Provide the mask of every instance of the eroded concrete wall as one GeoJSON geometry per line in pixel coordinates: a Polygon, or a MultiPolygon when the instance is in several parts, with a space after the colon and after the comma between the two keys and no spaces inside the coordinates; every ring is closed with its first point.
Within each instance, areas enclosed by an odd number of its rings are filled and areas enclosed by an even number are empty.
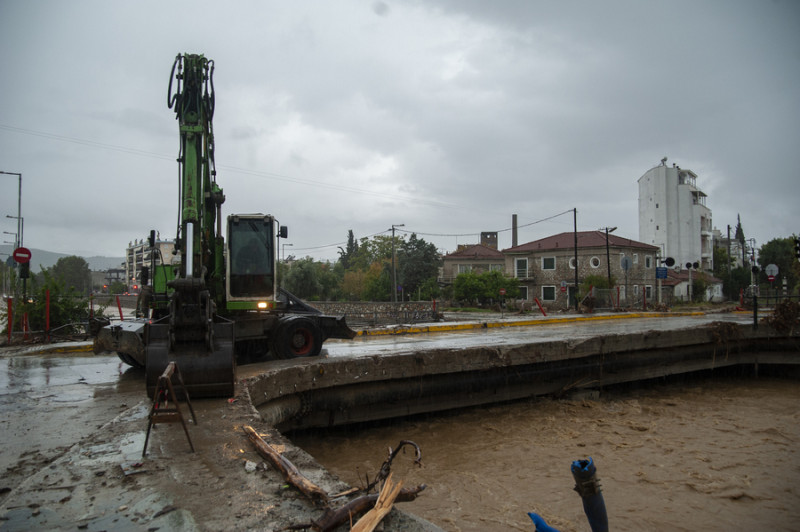
{"type": "Polygon", "coordinates": [[[728,324],[712,324],[708,326],[687,330],[605,335],[582,340],[564,340],[503,346],[407,351],[389,355],[312,359],[274,364],[245,378],[252,401],[267,422],[282,429],[338,425],[503,401],[544,394],[557,394],[580,388],[595,388],[607,385],[739,364],[800,364],[796,337],[781,336],[766,327],[754,332],[751,327],[728,324]]]}

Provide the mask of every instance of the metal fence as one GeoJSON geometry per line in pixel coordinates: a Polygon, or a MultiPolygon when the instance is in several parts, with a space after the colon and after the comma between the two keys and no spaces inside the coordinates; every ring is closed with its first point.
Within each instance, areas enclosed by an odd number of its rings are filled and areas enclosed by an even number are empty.
{"type": "Polygon", "coordinates": [[[655,308],[659,306],[670,306],[674,301],[672,290],[662,288],[660,299],[656,290],[649,289],[629,290],[627,294],[623,287],[615,287],[611,289],[603,289],[593,288],[591,293],[583,299],[582,304],[586,306],[590,306],[597,310],[646,310],[655,308]]]}

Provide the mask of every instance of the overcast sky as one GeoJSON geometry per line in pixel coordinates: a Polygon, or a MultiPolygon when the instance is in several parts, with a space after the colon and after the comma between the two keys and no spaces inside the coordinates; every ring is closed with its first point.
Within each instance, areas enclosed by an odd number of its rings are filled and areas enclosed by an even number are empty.
{"type": "MultiPolygon", "coordinates": [[[[270,212],[289,228],[286,255],[334,260],[350,229],[359,238],[387,232],[394,223],[450,253],[460,244],[478,243],[481,231],[499,231],[499,248],[511,247],[511,214],[519,216],[519,244],[573,229],[572,209],[577,208],[578,231],[618,225],[617,235],[638,239],[638,178],[667,155],[669,162],[696,172],[715,226],[723,232],[740,217],[747,237],[758,245],[800,232],[798,161],[800,145],[800,3],[795,0],[639,1],[297,1],[80,1],[0,0],[0,171],[21,172],[25,246],[64,253],[122,256],[130,240],[145,238],[152,227],[164,238],[174,238],[178,197],[178,125],[166,103],[170,69],[177,53],[201,53],[215,62],[216,113],[214,119],[218,180],[227,197],[223,213],[270,212]]],[[[16,233],[17,197],[17,176],[0,175],[0,228],[16,233]]]]}

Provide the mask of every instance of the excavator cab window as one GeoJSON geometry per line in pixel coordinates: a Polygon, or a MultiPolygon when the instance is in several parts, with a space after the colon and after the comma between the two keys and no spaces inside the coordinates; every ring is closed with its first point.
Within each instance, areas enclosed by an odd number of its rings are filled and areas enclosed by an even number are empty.
{"type": "Polygon", "coordinates": [[[228,271],[230,292],[231,297],[250,298],[265,298],[273,296],[274,286],[273,224],[271,220],[260,218],[248,218],[234,217],[229,220],[228,234],[229,256],[229,267],[228,271]]]}

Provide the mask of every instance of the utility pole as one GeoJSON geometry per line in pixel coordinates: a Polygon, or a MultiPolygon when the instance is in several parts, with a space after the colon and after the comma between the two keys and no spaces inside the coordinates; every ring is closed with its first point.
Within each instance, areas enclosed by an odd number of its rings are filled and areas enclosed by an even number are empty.
{"type": "Polygon", "coordinates": [[[617,229],[617,226],[611,228],[607,227],[600,229],[605,231],[606,243],[607,265],[608,286],[609,290],[612,288],[611,270],[610,259],[609,234],[617,229]]]}
{"type": "Polygon", "coordinates": [[[579,288],[578,253],[578,244],[577,221],[577,210],[575,207],[573,210],[574,242],[575,281],[574,293],[573,291],[575,301],[575,307],[576,313],[579,309],[579,297],[578,292],[579,288]]]}
{"type": "Polygon", "coordinates": [[[404,227],[404,224],[393,224],[391,228],[392,232],[392,286],[392,301],[397,303],[397,280],[396,276],[395,253],[395,227],[404,227]]]}

